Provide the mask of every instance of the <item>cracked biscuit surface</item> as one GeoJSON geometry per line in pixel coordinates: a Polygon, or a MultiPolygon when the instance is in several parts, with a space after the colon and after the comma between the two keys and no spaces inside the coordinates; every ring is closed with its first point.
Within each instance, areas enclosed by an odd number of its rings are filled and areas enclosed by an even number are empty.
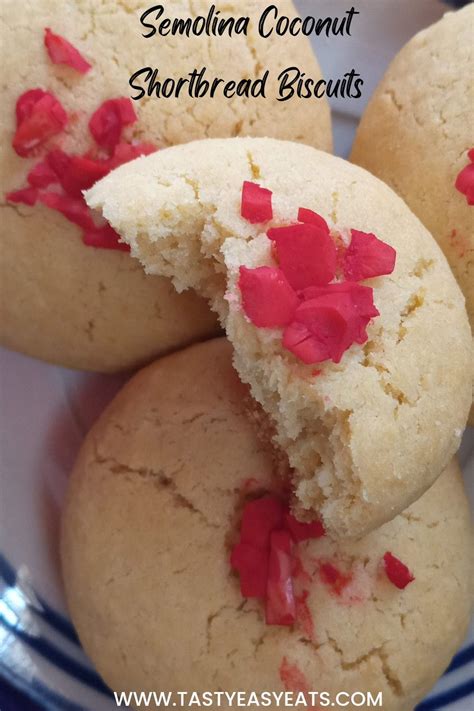
{"type": "MultiPolygon", "coordinates": [[[[139,16],[148,7],[137,0],[77,0],[67,3],[56,0],[25,0],[20,8],[15,0],[3,0],[0,12],[3,110],[0,125],[1,206],[0,261],[1,342],[6,346],[61,365],[100,371],[112,371],[135,366],[161,353],[216,333],[217,325],[206,304],[192,293],[177,295],[167,278],[145,275],[137,262],[121,252],[85,247],[79,230],[62,216],[39,204],[34,207],[6,204],[5,193],[22,187],[35,160],[20,159],[11,147],[16,99],[26,90],[38,87],[54,92],[71,117],[61,145],[68,152],[83,153],[93,146],[86,123],[103,100],[132,94],[128,82],[132,73],[147,65],[158,67],[162,76],[180,77],[206,65],[209,75],[233,79],[236,73],[253,78],[267,67],[272,73],[269,99],[191,99],[184,95],[178,99],[145,98],[134,103],[139,120],[125,132],[126,139],[151,142],[161,147],[209,136],[270,135],[301,141],[331,150],[330,112],[326,101],[305,102],[305,111],[299,98],[282,104],[273,99],[273,82],[283,67],[298,63],[308,76],[320,77],[320,70],[308,43],[300,38],[275,38],[264,40],[256,36],[254,21],[248,37],[143,37],[139,16]],[[45,26],[71,41],[93,65],[85,76],[51,62],[42,44],[45,26]]],[[[180,0],[166,5],[167,14],[185,17],[208,13],[209,2],[180,0]]],[[[266,4],[259,1],[215,3],[223,16],[249,13],[254,19],[266,4]]],[[[290,15],[295,12],[292,2],[284,2],[283,6],[290,15]]]]}
{"type": "Polygon", "coordinates": [[[474,19],[474,5],[470,4],[456,13],[447,13],[441,21],[417,34],[401,51],[393,61],[372,98],[361,121],[352,151],[351,160],[378,176],[400,194],[437,240],[446,256],[464,292],[471,321],[474,317],[474,216],[465,196],[456,190],[455,183],[458,174],[468,163],[467,151],[474,146],[472,112],[474,101],[474,86],[472,80],[473,53],[472,34],[474,19]]]}
{"type": "Polygon", "coordinates": [[[301,594],[301,585],[308,591],[306,615],[301,608],[294,628],[265,626],[262,602],[241,597],[238,578],[230,571],[229,552],[236,539],[248,481],[254,479],[254,495],[277,488],[273,452],[260,440],[253,421],[246,410],[247,390],[231,367],[232,350],[226,339],[217,339],[162,359],[137,374],[123,389],[89,433],[72,474],[62,525],[62,567],[69,608],[84,647],[108,685],[115,690],[202,691],[206,690],[281,691],[285,688],[298,691],[305,682],[309,690],[383,692],[384,711],[409,711],[422,698],[448,664],[466,632],[471,605],[472,545],[469,510],[457,466],[453,461],[429,491],[401,515],[359,541],[336,543],[324,538],[298,544],[298,557],[309,578],[294,577],[295,593],[301,594]],[[379,564],[386,550],[397,556],[411,569],[416,579],[401,592],[388,581],[379,564]],[[321,581],[317,564],[327,560],[352,573],[352,581],[339,597],[321,581]]]}
{"type": "Polygon", "coordinates": [[[304,145],[268,139],[236,139],[200,141],[166,150],[122,167],[95,185],[87,195],[89,205],[98,209],[122,236],[148,272],[170,276],[178,289],[193,288],[208,299],[219,315],[234,349],[234,363],[242,380],[250,384],[253,397],[263,406],[276,428],[275,442],[287,454],[294,473],[297,509],[322,516],[326,527],[334,537],[359,536],[395,516],[431,486],[458,448],[470,403],[471,338],[463,297],[438,246],[420,222],[387,186],[360,168],[304,145]],[[281,329],[257,329],[243,315],[236,281],[240,264],[252,267],[272,263],[271,242],[264,233],[268,226],[251,225],[239,216],[243,180],[254,180],[273,191],[273,225],[295,221],[299,205],[316,211],[345,234],[351,228],[373,233],[397,250],[396,268],[392,275],[366,281],[374,290],[374,300],[380,314],[368,328],[369,340],[363,347],[356,345],[347,350],[340,363],[318,363],[319,376],[281,346],[281,329]]]}
{"type": "Polygon", "coordinates": [[[474,5],[469,3],[464,9],[446,15],[441,21],[417,34],[394,59],[371,100],[361,120],[350,159],[383,180],[399,194],[430,231],[441,247],[464,293],[472,330],[474,327],[474,209],[455,187],[456,177],[469,163],[468,152],[474,145],[473,107],[474,103],[474,85],[472,81],[474,5]]]}

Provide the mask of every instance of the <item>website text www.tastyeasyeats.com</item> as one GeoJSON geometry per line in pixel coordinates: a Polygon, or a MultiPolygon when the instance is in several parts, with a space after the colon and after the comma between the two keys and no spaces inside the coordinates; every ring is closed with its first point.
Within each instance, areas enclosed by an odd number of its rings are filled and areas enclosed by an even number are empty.
{"type": "MultiPolygon", "coordinates": [[[[183,76],[166,76],[157,66],[146,66],[139,68],[130,76],[131,98],[137,100],[146,97],[165,99],[187,96],[196,99],[222,97],[230,99],[236,96],[251,98],[272,98],[283,103],[295,97],[306,99],[320,99],[324,97],[360,98],[364,81],[359,72],[353,67],[339,77],[324,79],[309,76],[297,66],[291,65],[282,69],[276,77],[272,77],[270,69],[263,67],[259,76],[232,79],[213,75],[206,66],[192,67],[183,76]]],[[[143,39],[161,41],[168,37],[179,37],[183,42],[192,37],[236,38],[240,36],[250,37],[256,34],[269,41],[275,38],[321,37],[333,38],[350,37],[361,13],[352,6],[339,16],[318,17],[310,15],[304,17],[283,15],[276,4],[267,5],[257,17],[237,16],[221,11],[212,4],[206,14],[176,17],[168,14],[166,4],[149,6],[139,17],[139,30],[143,39]]]]}
{"type": "Polygon", "coordinates": [[[200,692],[180,691],[140,691],[118,692],[114,691],[114,697],[117,707],[152,708],[171,708],[175,707],[188,708],[297,708],[320,709],[324,708],[343,709],[348,707],[373,708],[383,708],[383,695],[381,691],[376,693],[356,691],[349,692],[343,691],[333,694],[323,691],[283,691],[279,692],[273,691],[250,692],[238,691],[204,691],[200,692]]]}

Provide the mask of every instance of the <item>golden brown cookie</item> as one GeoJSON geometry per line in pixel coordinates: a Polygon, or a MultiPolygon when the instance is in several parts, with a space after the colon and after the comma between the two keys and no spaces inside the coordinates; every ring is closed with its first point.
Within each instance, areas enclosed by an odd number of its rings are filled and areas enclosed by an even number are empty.
{"type": "MultiPolygon", "coordinates": [[[[148,272],[171,277],[179,290],[190,286],[206,297],[216,309],[234,347],[236,368],[276,427],[276,442],[287,455],[294,472],[297,505],[306,512],[320,512],[333,537],[359,536],[389,520],[417,499],[445,468],[458,447],[470,405],[472,344],[463,296],[437,243],[399,197],[379,180],[354,165],[305,145],[268,139],[236,138],[200,141],[170,148],[122,167],[96,184],[86,196],[91,207],[97,208],[129,244],[148,272]],[[361,281],[371,292],[379,315],[370,322],[365,339],[353,343],[340,358],[307,365],[285,346],[286,328],[258,328],[242,306],[239,268],[277,267],[273,240],[267,237],[268,228],[296,223],[300,206],[316,212],[329,223],[333,233],[315,237],[333,250],[336,241],[340,254],[348,255],[352,229],[373,234],[396,253],[395,271],[387,275],[361,281]],[[273,215],[270,221],[252,224],[241,216],[243,182],[255,182],[272,192],[273,215]],[[131,187],[134,198],[127,199],[131,187]]],[[[308,263],[317,265],[324,256],[314,250],[296,275],[303,273],[308,263]]]]}
{"type": "Polygon", "coordinates": [[[294,593],[298,602],[294,626],[266,625],[262,601],[242,598],[237,575],[230,570],[229,555],[238,533],[240,515],[245,501],[277,487],[273,453],[262,444],[244,405],[248,393],[231,366],[231,346],[223,339],[195,346],[154,363],[131,379],[88,435],[72,475],[62,526],[62,566],[69,608],[84,648],[109,686],[116,691],[241,691],[245,692],[324,691],[334,696],[339,692],[382,692],[384,711],[409,711],[422,698],[448,664],[466,632],[472,601],[472,544],[469,510],[458,469],[454,462],[423,497],[397,518],[357,542],[333,543],[327,537],[301,542],[295,548],[294,593]],[[380,563],[387,550],[403,561],[416,578],[402,590],[391,584],[380,563]],[[331,585],[323,574],[329,564],[344,572],[348,579],[342,587],[331,585]]]}
{"type": "MultiPolygon", "coordinates": [[[[137,94],[128,84],[131,74],[148,65],[159,68],[161,77],[185,75],[206,65],[208,76],[233,79],[238,66],[239,76],[254,78],[268,68],[272,75],[267,99],[232,98],[194,99],[183,94],[179,99],[144,98],[134,104],[139,120],[123,132],[128,141],[153,142],[158,148],[207,136],[270,135],[309,143],[330,151],[331,133],[328,103],[324,100],[308,102],[297,98],[281,103],[274,99],[273,85],[281,69],[296,63],[310,75],[320,78],[320,71],[307,40],[256,36],[254,20],[265,6],[264,2],[216,3],[223,16],[249,14],[252,20],[249,36],[217,37],[142,37],[151,31],[138,20],[146,6],[135,0],[116,2],[40,0],[22,2],[20,15],[15,0],[4,0],[0,13],[2,39],[2,73],[3,79],[0,162],[2,194],[24,187],[27,173],[39,158],[20,158],[11,147],[15,126],[15,102],[24,91],[38,87],[54,93],[70,117],[65,134],[61,135],[61,148],[70,153],[83,153],[94,145],[87,127],[90,116],[104,100],[137,94]],[[42,42],[46,26],[72,43],[93,66],[85,75],[50,60],[42,42]]],[[[177,295],[166,278],[146,277],[137,262],[124,253],[84,246],[79,228],[40,203],[33,207],[8,203],[3,196],[0,234],[1,342],[8,347],[64,366],[103,371],[112,371],[135,366],[169,350],[216,333],[217,326],[205,303],[192,294],[177,295]]],[[[184,17],[208,13],[209,3],[180,0],[165,7],[168,15],[184,17]]],[[[291,15],[296,12],[291,2],[285,2],[282,9],[291,15]]]]}
{"type": "Polygon", "coordinates": [[[474,146],[473,108],[474,104],[474,85],[472,81],[474,5],[469,4],[464,9],[446,14],[441,21],[417,34],[396,56],[374,94],[361,120],[350,159],[383,180],[399,194],[430,231],[444,252],[465,296],[472,329],[474,325],[474,206],[456,184],[459,174],[473,162],[467,154],[474,146]]]}
{"type": "Polygon", "coordinates": [[[471,320],[474,316],[474,215],[465,195],[455,188],[456,178],[469,162],[467,154],[474,145],[472,110],[474,102],[472,29],[474,21],[474,5],[469,4],[465,9],[446,14],[442,20],[417,34],[400,52],[391,64],[370,102],[360,123],[350,159],[378,176],[400,194],[412,210],[423,222],[441,246],[465,295],[471,320]]]}

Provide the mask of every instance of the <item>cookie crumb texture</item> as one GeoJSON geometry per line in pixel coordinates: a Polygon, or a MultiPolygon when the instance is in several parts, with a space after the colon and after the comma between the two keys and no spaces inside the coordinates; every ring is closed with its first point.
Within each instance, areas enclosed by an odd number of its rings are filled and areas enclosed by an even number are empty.
{"type": "Polygon", "coordinates": [[[230,570],[229,553],[237,539],[242,509],[249,497],[247,483],[253,479],[253,496],[275,491],[273,453],[258,438],[255,426],[243,409],[247,392],[231,367],[231,346],[223,339],[193,347],[158,362],[138,374],[118,396],[88,436],[72,476],[62,528],[62,564],[69,607],[83,645],[106,682],[115,690],[270,690],[383,691],[385,711],[409,711],[422,698],[448,664],[467,630],[471,595],[472,546],[468,506],[457,467],[454,462],[425,495],[399,517],[357,542],[334,543],[327,537],[298,543],[300,563],[296,571],[297,624],[288,628],[266,626],[261,601],[242,599],[238,577],[230,570]],[[387,549],[404,561],[417,577],[404,591],[395,588],[379,564],[387,549]],[[336,569],[350,582],[341,587],[333,585],[326,572],[336,569]]]}
{"type": "Polygon", "coordinates": [[[286,453],[295,472],[296,508],[322,517],[325,527],[333,537],[358,536],[392,518],[419,497],[439,475],[457,449],[470,404],[471,337],[463,297],[438,246],[420,222],[388,187],[360,168],[304,145],[265,139],[235,139],[203,141],[168,149],[124,166],[102,180],[87,195],[89,204],[102,212],[149,271],[173,278],[177,289],[194,288],[216,309],[234,347],[234,362],[240,376],[277,427],[276,443],[286,453]],[[396,250],[397,260],[393,274],[365,281],[374,289],[374,301],[381,314],[368,327],[368,343],[349,347],[338,364],[326,362],[313,366],[305,365],[282,347],[280,329],[256,328],[243,314],[237,282],[241,265],[251,268],[272,264],[271,240],[265,234],[269,227],[294,222],[301,206],[315,211],[342,235],[348,227],[374,234],[396,250]],[[253,180],[273,192],[273,223],[254,226],[240,216],[243,180],[253,180]]]}
{"type": "MultiPolygon", "coordinates": [[[[127,255],[83,246],[79,229],[44,207],[7,204],[4,194],[26,184],[26,176],[36,160],[19,158],[12,148],[15,102],[25,90],[37,87],[54,92],[69,114],[68,132],[60,146],[68,153],[84,153],[91,145],[86,123],[103,100],[130,95],[129,76],[144,65],[156,65],[165,75],[184,75],[196,66],[207,65],[209,71],[230,77],[235,67],[252,78],[264,67],[269,67],[276,78],[282,67],[297,63],[310,75],[321,76],[308,41],[283,39],[263,40],[257,36],[225,38],[190,37],[179,40],[183,53],[178,56],[175,42],[143,38],[139,17],[144,3],[128,0],[113,2],[87,0],[65,3],[58,0],[24,1],[19,12],[18,2],[3,0],[0,15],[2,39],[3,112],[0,123],[1,219],[0,295],[2,324],[0,341],[8,347],[62,365],[92,370],[113,371],[134,366],[168,350],[217,333],[217,324],[206,303],[191,293],[177,295],[167,278],[146,276],[138,263],[127,255]],[[44,45],[45,27],[66,38],[90,61],[92,67],[84,76],[68,66],[52,63],[44,45]]],[[[301,112],[302,100],[280,103],[269,99],[258,101],[235,99],[192,100],[185,97],[179,100],[144,99],[135,103],[139,121],[125,132],[126,140],[151,142],[161,147],[209,136],[274,135],[331,150],[330,112],[326,101],[309,102],[301,112]]],[[[182,0],[173,4],[173,12],[184,16],[201,14],[208,5],[202,0],[192,3],[182,0]]],[[[222,12],[239,14],[247,3],[250,15],[258,14],[261,2],[229,3],[222,12]]],[[[295,14],[292,4],[287,2],[287,14],[295,14]]]]}
{"type": "Polygon", "coordinates": [[[393,61],[377,89],[361,121],[350,159],[384,180],[402,197],[435,237],[445,254],[464,293],[471,323],[474,327],[474,213],[465,196],[455,187],[458,175],[469,163],[468,153],[474,142],[472,115],[474,102],[472,29],[474,21],[474,6],[470,4],[464,9],[446,14],[442,20],[416,35],[401,51],[393,61]]]}

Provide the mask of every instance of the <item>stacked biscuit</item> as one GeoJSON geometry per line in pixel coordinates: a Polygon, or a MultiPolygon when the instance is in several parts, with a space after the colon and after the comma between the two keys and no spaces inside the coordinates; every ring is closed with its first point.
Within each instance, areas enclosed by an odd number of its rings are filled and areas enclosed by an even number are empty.
{"type": "MultiPolygon", "coordinates": [[[[34,355],[70,365],[107,370],[133,365],[217,332],[206,299],[226,335],[162,358],[138,373],[110,405],[86,438],[71,479],[62,532],[63,576],[71,614],[85,649],[113,690],[289,692],[319,707],[312,691],[383,694],[383,709],[411,710],[445,669],[465,634],[472,606],[472,536],[469,508],[455,460],[472,399],[472,339],[462,288],[469,300],[472,236],[469,205],[474,195],[467,130],[469,43],[463,32],[473,7],[452,15],[412,40],[392,65],[361,123],[352,157],[375,174],[316,149],[331,147],[326,105],[294,106],[291,122],[276,102],[248,121],[248,104],[234,106],[233,124],[223,105],[200,117],[195,106],[178,104],[163,118],[149,102],[144,106],[139,139],[154,141],[160,150],[115,168],[84,194],[88,207],[131,253],[90,248],[77,230],[41,207],[16,206],[5,234],[13,264],[28,264],[20,299],[8,285],[6,343],[34,355]],[[36,264],[28,260],[34,230],[47,232],[36,264]],[[412,64],[444,91],[420,92],[412,64]],[[54,284],[51,254],[72,279],[54,284]],[[183,132],[169,133],[176,111],[182,118],[183,132]],[[397,86],[409,74],[402,100],[397,86]],[[84,339],[83,319],[94,324],[84,339]],[[80,307],[69,298],[75,289],[80,295],[80,307]],[[101,295],[90,301],[91,282],[101,295]],[[65,319],[75,338],[61,331],[65,319]],[[462,235],[463,251],[452,245],[462,235]],[[265,137],[229,137],[238,133],[265,137]]],[[[119,92],[121,72],[109,71],[115,38],[105,30],[122,10],[103,14],[80,2],[62,17],[64,34],[76,40],[74,25],[103,23],[97,67],[82,78],[85,104],[97,91],[105,101],[119,92]]],[[[285,61],[284,46],[244,44],[239,49],[243,63],[265,51],[274,66],[285,61]]],[[[7,148],[12,188],[25,164],[7,148]]],[[[36,65],[37,83],[56,81],[45,61],[36,65]]],[[[308,45],[298,39],[301,62],[313,65],[308,45]]],[[[62,147],[63,153],[78,150],[73,130],[62,147]]],[[[162,65],[177,51],[160,42],[162,65]]],[[[37,22],[52,22],[46,2],[37,22]]],[[[89,33],[99,46],[99,30],[89,33]]]]}
{"type": "Polygon", "coordinates": [[[465,635],[472,604],[472,547],[470,513],[457,463],[452,461],[430,489],[411,506],[383,526],[358,539],[335,541],[328,536],[299,542],[294,548],[298,567],[293,577],[297,619],[290,625],[266,624],[264,601],[242,596],[238,576],[231,570],[230,559],[245,506],[282,489],[277,473],[282,469],[269,442],[263,441],[248,408],[248,393],[232,366],[232,348],[225,339],[215,339],[159,360],[133,377],[89,433],[73,472],[63,522],[62,552],[63,574],[70,611],[83,645],[108,685],[116,691],[255,691],[327,692],[333,700],[341,692],[383,693],[383,709],[412,709],[442,673],[465,635]],[[387,577],[380,562],[388,551],[402,561],[416,578],[401,591],[387,577]],[[330,578],[333,568],[348,578],[348,582],[330,578]]]}
{"type": "MultiPolygon", "coordinates": [[[[474,330],[474,227],[472,207],[474,203],[473,179],[474,141],[472,110],[474,103],[474,86],[472,80],[473,54],[472,31],[474,19],[472,4],[455,13],[448,13],[442,21],[418,34],[395,58],[375,93],[361,121],[350,159],[383,180],[395,190],[425,225],[440,246],[464,294],[471,326],[474,330]]],[[[474,414],[471,410],[470,424],[474,426],[474,414]]]]}
{"type": "MultiPolygon", "coordinates": [[[[60,0],[25,0],[21,9],[28,23],[17,23],[17,2],[5,0],[1,9],[4,88],[0,155],[2,191],[9,193],[23,187],[28,173],[49,149],[57,145],[66,153],[90,155],[93,144],[87,122],[104,101],[130,95],[129,77],[138,67],[155,66],[165,75],[178,77],[201,65],[228,80],[234,77],[233,61],[244,76],[257,76],[260,66],[270,66],[274,81],[283,67],[296,63],[310,75],[320,77],[320,70],[308,42],[286,42],[282,37],[270,41],[254,36],[184,38],[180,55],[174,41],[145,40],[139,4],[133,1],[102,3],[86,0],[66,4],[60,0]],[[59,100],[70,118],[63,132],[41,152],[20,157],[11,145],[15,126],[15,104],[25,92],[37,88],[49,91],[59,100]],[[84,74],[63,63],[54,63],[42,43],[46,27],[65,38],[81,51],[92,67],[84,74]]],[[[167,278],[147,277],[136,261],[114,249],[85,248],[78,225],[40,203],[32,209],[11,201],[2,211],[1,289],[2,343],[8,347],[62,366],[109,373],[136,367],[164,353],[218,333],[217,324],[204,303],[191,293],[177,295],[167,278]]],[[[228,101],[220,96],[206,102],[185,97],[164,101],[143,100],[132,105],[139,119],[123,131],[122,141],[135,145],[145,142],[156,149],[197,139],[243,135],[264,135],[306,142],[324,150],[332,150],[329,108],[324,100],[303,109],[303,99],[284,104],[271,100],[248,101],[243,97],[228,101]]],[[[173,2],[173,13],[178,17],[190,15],[189,1],[173,2]]],[[[263,3],[247,2],[248,13],[254,26],[263,3]]],[[[242,2],[225,4],[227,14],[241,14],[242,2]]],[[[193,2],[193,13],[200,15],[209,9],[208,2],[193,2]]],[[[281,3],[289,15],[296,13],[291,2],[281,3]]]]}
{"type": "MultiPolygon", "coordinates": [[[[360,168],[306,146],[269,139],[232,139],[197,142],[165,150],[117,170],[87,192],[87,202],[111,223],[149,272],[171,278],[178,290],[192,288],[211,303],[232,346],[232,361],[238,376],[231,375],[229,346],[212,342],[157,363],[132,382],[90,434],[74,474],[65,522],[63,556],[71,609],[85,644],[111,686],[153,689],[159,672],[159,686],[176,691],[179,687],[258,690],[276,687],[308,695],[310,690],[383,692],[385,709],[411,709],[440,674],[464,634],[471,609],[472,542],[469,513],[452,458],[458,447],[471,402],[471,335],[462,294],[439,247],[422,224],[387,186],[360,168]],[[133,571],[147,530],[160,557],[150,583],[158,597],[145,592],[146,603],[163,610],[148,638],[156,651],[148,667],[133,668],[129,676],[101,641],[117,619],[107,611],[101,629],[89,622],[103,606],[102,596],[90,593],[76,601],[77,575],[91,562],[107,596],[106,580],[112,579],[120,600],[130,594],[130,581],[123,582],[122,564],[133,571]],[[332,357],[306,357],[329,345],[339,322],[333,313],[344,289],[357,301],[361,284],[377,309],[364,334],[332,357]],[[130,500],[135,523],[142,499],[157,498],[157,511],[165,511],[164,497],[172,509],[119,538],[117,552],[107,565],[96,547],[105,527],[96,510],[111,485],[119,507],[105,523],[106,557],[130,500]],[[303,285],[316,277],[332,243],[344,275],[327,284],[303,285]],[[381,257],[367,247],[362,260],[355,251],[361,240],[389,256],[396,253],[395,264],[373,278],[363,278],[381,257]],[[171,637],[184,627],[188,632],[164,666],[160,634],[171,637]],[[450,621],[429,623],[432,603],[437,611],[455,594],[445,609],[450,621]],[[463,515],[445,499],[448,490],[460,493],[463,515]],[[314,270],[305,263],[307,238],[314,241],[314,270]],[[84,517],[85,544],[74,545],[79,519],[84,517]],[[291,524],[279,516],[277,502],[283,498],[291,524]],[[251,421],[251,441],[241,442],[248,429],[234,420],[251,421]],[[266,455],[270,480],[262,476],[262,454],[266,455]],[[282,475],[291,495],[280,493],[282,475]],[[125,202],[124,187],[138,197],[125,202]],[[105,492],[97,494],[93,482],[100,480],[105,492]],[[434,588],[440,602],[427,603],[434,588]],[[249,411],[247,385],[254,402],[249,411]],[[90,527],[95,518],[101,534],[90,527]]],[[[125,649],[135,648],[137,627],[133,620],[119,636],[125,649]]]]}

